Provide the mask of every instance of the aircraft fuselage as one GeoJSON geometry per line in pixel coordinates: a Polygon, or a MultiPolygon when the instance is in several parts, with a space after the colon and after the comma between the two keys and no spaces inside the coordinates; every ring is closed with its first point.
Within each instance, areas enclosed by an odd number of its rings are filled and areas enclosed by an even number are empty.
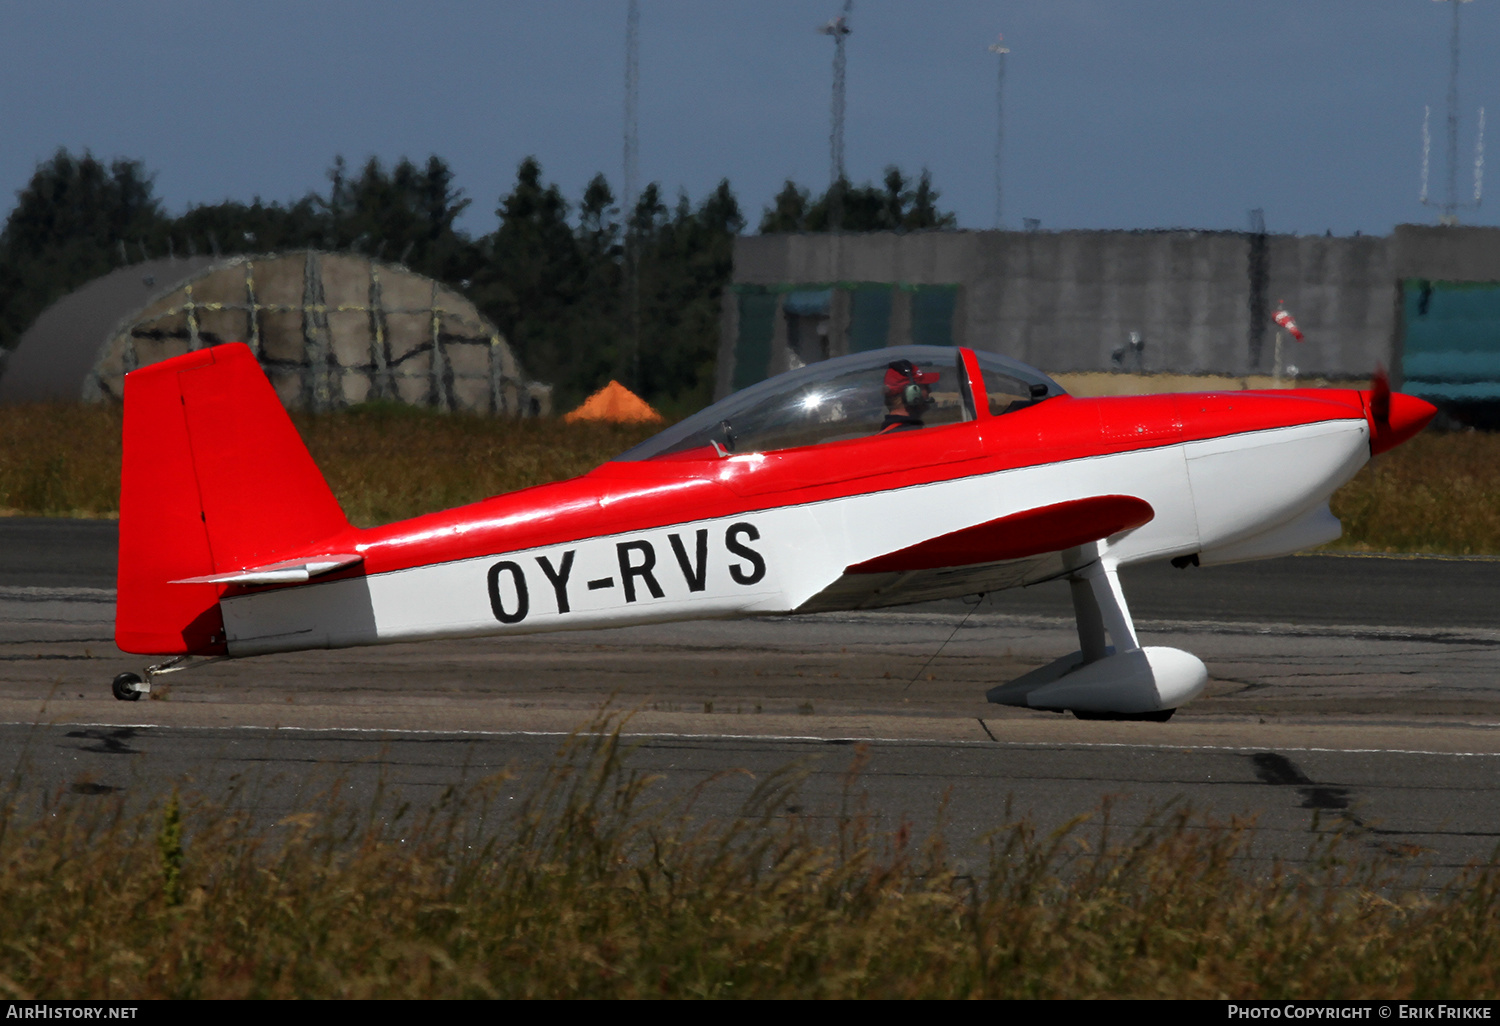
{"type": "Polygon", "coordinates": [[[1369,459],[1373,427],[1362,391],[1309,390],[1085,399],[1062,397],[1000,417],[781,452],[608,463],[586,476],[327,541],[322,548],[360,553],[362,566],[293,587],[231,588],[221,599],[227,654],[237,655],[437,638],[607,627],[636,623],[871,607],[1022,586],[1068,572],[1066,556],[1050,549],[940,568],[849,572],[885,554],[1032,509],[1111,495],[1135,497],[1150,505],[1150,520],[1096,543],[1116,566],[1196,554],[1203,564],[1280,555],[1333,540],[1341,531],[1326,502],[1369,459]]]}

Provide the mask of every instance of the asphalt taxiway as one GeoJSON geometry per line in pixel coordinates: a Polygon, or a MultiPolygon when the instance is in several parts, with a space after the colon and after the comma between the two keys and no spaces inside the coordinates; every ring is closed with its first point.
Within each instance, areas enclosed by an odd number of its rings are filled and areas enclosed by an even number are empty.
{"type": "Polygon", "coordinates": [[[1080,722],[1064,716],[987,705],[984,691],[1077,647],[1064,585],[989,596],[975,607],[958,601],[882,612],[701,623],[270,656],[216,664],[170,679],[152,700],[121,704],[107,692],[113,674],[142,665],[112,646],[114,526],[108,522],[0,520],[0,750],[28,793],[92,802],[113,795],[146,800],[187,779],[275,814],[340,781],[358,794],[397,790],[416,803],[508,768],[524,776],[551,761],[569,731],[596,720],[606,704],[633,742],[632,765],[659,776],[666,791],[687,793],[709,778],[699,810],[731,815],[756,782],[792,765],[802,781],[788,804],[815,815],[845,807],[851,785],[881,824],[942,825],[951,840],[967,844],[1017,814],[1054,826],[1109,802],[1117,824],[1136,826],[1161,809],[1188,806],[1218,818],[1254,817],[1260,851],[1298,858],[1331,829],[1437,875],[1494,850],[1500,826],[1500,560],[1310,555],[1223,568],[1141,567],[1123,575],[1142,638],[1198,653],[1212,673],[1208,692],[1166,724],[1080,722]]]}

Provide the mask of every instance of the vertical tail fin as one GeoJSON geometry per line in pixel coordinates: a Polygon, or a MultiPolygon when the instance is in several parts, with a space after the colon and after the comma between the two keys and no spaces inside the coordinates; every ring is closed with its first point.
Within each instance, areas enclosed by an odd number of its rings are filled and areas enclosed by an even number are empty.
{"type": "Polygon", "coordinates": [[[171,582],[259,565],[352,529],[249,348],[240,343],[187,353],[126,376],[116,643],[125,651],[154,654],[224,654],[225,638],[218,602],[223,586],[216,584],[175,584],[171,582]]]}

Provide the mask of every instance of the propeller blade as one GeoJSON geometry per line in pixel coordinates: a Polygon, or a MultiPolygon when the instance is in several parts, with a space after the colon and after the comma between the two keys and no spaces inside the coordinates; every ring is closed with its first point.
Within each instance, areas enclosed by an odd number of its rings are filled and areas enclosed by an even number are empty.
{"type": "Polygon", "coordinates": [[[1383,364],[1378,364],[1372,376],[1370,398],[1370,410],[1375,423],[1381,427],[1389,427],[1391,408],[1391,389],[1388,374],[1383,364]]]}

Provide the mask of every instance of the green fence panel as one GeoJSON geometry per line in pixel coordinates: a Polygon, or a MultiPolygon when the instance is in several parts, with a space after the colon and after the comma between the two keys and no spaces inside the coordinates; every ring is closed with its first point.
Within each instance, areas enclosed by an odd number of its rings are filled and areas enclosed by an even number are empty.
{"type": "Polygon", "coordinates": [[[888,341],[892,303],[892,291],[891,287],[863,286],[852,291],[848,339],[850,352],[861,352],[885,347],[888,341]]]}
{"type": "Polygon", "coordinates": [[[739,330],[735,350],[733,390],[737,391],[765,379],[768,375],[777,304],[777,294],[742,291],[738,294],[739,310],[739,330]]]}
{"type": "Polygon", "coordinates": [[[925,345],[953,345],[953,318],[956,302],[957,288],[950,286],[919,286],[914,289],[911,301],[911,338],[913,343],[925,345]]]}
{"type": "Polygon", "coordinates": [[[1403,282],[1403,390],[1429,399],[1457,401],[1500,401],[1500,282],[1451,282],[1410,279],[1403,282]]]}

